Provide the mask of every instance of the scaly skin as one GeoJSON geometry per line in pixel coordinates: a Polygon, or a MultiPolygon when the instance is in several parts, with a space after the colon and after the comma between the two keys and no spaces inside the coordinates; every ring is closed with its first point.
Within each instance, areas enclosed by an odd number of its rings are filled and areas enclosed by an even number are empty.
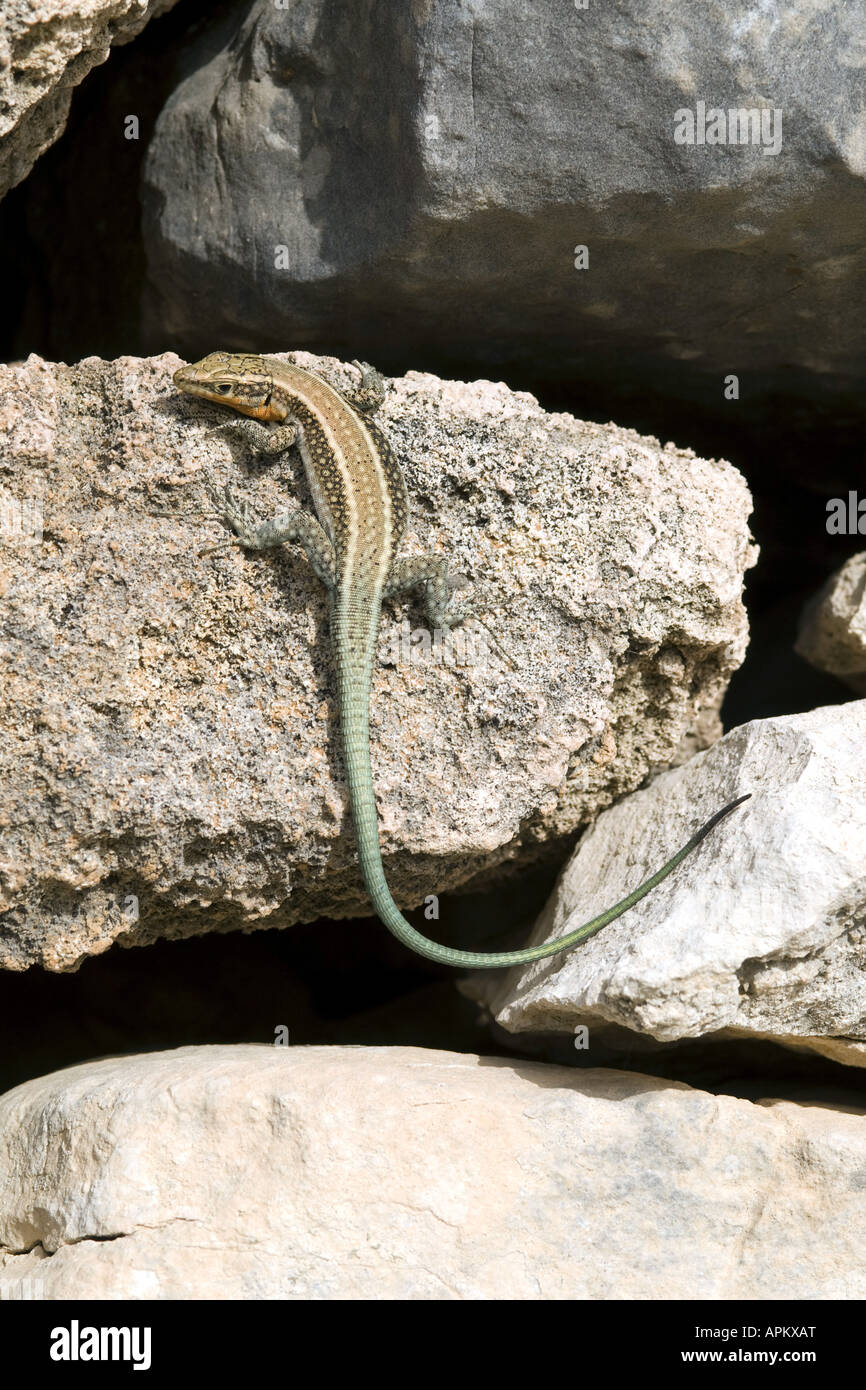
{"type": "Polygon", "coordinates": [[[389,442],[368,416],[381,403],[383,388],[377,373],[361,364],[361,388],[352,396],[339,391],[317,375],[294,365],[254,355],[215,353],[174,373],[175,384],[185,393],[229,406],[245,418],[235,423],[256,447],[271,454],[299,444],[319,520],[298,509],[255,528],[228,490],[217,500],[242,547],[263,550],[292,540],[301,544],[330,595],[332,641],[338,679],[340,718],[348,786],[363,879],[379,918],[402,943],[425,958],[456,967],[493,968],[524,964],[569,950],[627,911],[675,869],[725,815],[747,798],[741,797],[718,812],[650,878],[607,911],[552,943],[500,953],[461,951],[431,941],[416,931],[399,911],[388,888],[382,864],[370,760],[369,717],[371,678],[383,598],[424,585],[428,620],[433,628],[446,629],[467,616],[454,610],[446,562],[437,556],[398,558],[398,549],[407,524],[408,500],[402,473],[389,442]]]}

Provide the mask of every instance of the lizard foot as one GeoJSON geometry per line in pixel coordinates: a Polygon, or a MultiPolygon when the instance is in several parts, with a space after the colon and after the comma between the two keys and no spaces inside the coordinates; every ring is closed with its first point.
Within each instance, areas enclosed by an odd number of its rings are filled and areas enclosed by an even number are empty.
{"type": "Polygon", "coordinates": [[[208,478],[205,485],[207,494],[214,507],[216,516],[234,532],[234,539],[228,544],[240,544],[244,546],[255,546],[256,526],[247,503],[238,499],[230,485],[219,485],[208,478]]]}
{"type": "Polygon", "coordinates": [[[383,376],[374,368],[368,364],[354,359],[352,365],[356,367],[361,374],[361,380],[358,387],[350,392],[345,393],[352,404],[362,411],[372,414],[379,409],[385,398],[385,385],[383,376]]]}

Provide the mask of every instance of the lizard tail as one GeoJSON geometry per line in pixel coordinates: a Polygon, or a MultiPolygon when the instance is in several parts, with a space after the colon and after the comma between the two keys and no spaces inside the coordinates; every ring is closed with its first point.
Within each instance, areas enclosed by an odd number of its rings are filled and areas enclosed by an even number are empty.
{"type": "Polygon", "coordinates": [[[540,945],[511,951],[491,953],[460,950],[431,941],[416,930],[401,913],[393,899],[384,874],[379,841],[378,819],[372,780],[369,741],[369,689],[358,689],[363,682],[345,681],[341,699],[346,768],[358,844],[361,872],[376,913],[392,934],[411,950],[433,961],[459,968],[501,968],[533,962],[571,949],[590,937],[631,908],[672,872],[692,852],[720,821],[748,798],[749,794],[739,797],[714,814],[659,870],[616,904],[565,936],[540,945]]]}

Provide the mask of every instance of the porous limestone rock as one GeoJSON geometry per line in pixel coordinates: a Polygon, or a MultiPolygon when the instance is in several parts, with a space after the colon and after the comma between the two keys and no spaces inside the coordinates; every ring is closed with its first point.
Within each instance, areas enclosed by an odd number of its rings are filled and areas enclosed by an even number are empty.
{"type": "Polygon", "coordinates": [[[862,1115],[818,1106],[714,1096],[677,1082],[612,1070],[587,1070],[413,1048],[305,1048],[241,1045],[191,1048],[91,1062],[26,1083],[0,1099],[0,1283],[8,1296],[91,1299],[858,1299],[866,1297],[864,1171],[866,1132],[862,1115]]]}
{"type": "Polygon", "coordinates": [[[130,41],[154,17],[171,9],[177,0],[5,0],[0,10],[0,197],[26,177],[36,160],[64,132],[73,90],[93,67],[107,60],[112,46],[130,41]]]}
{"type": "Polygon", "coordinates": [[[742,408],[763,388],[799,397],[863,388],[864,261],[859,251],[866,207],[862,7],[847,0],[697,3],[692,0],[620,0],[616,5],[555,0],[357,0],[347,6],[304,0],[282,7],[254,0],[227,38],[208,26],[196,37],[187,73],[164,106],[148,150],[143,189],[152,343],[200,348],[202,314],[219,345],[267,350],[292,343],[376,360],[400,342],[421,342],[425,353],[476,364],[476,375],[522,372],[522,380],[563,383],[575,398],[583,382],[716,400],[724,411],[725,377],[741,374],[742,408]]]}
{"type": "Polygon", "coordinates": [[[792,716],[757,721],[735,728],[711,748],[602,814],[581,841],[532,933],[533,943],[565,934],[643,881],[715,810],[747,792],[752,798],[738,808],[649,896],[579,949],[478,985],[504,1029],[561,1032],[588,1025],[589,1049],[610,1024],[665,1042],[720,1032],[785,1042],[861,1067],[866,1061],[866,700],[792,716]]]}
{"type": "Polygon", "coordinates": [[[827,582],[823,589],[804,611],[795,650],[814,666],[841,679],[860,695],[866,695],[866,552],[851,557],[827,582]]]}
{"type": "MultiPolygon", "coordinates": [[[[181,397],[170,380],[179,358],[0,366],[0,497],[6,521],[0,555],[0,669],[3,685],[0,963],[70,969],[116,939],[141,945],[159,936],[367,914],[341,768],[325,593],[300,551],[198,553],[226,538],[205,492],[205,473],[234,487],[263,517],[310,500],[297,452],[251,463],[249,445],[221,426],[233,418],[219,407],[181,397]]],[[[510,859],[525,862],[546,842],[561,841],[617,796],[719,735],[718,704],[746,646],[742,572],[754,559],[747,528],[750,494],[735,468],[621,429],[544,413],[533,398],[490,382],[456,383],[413,372],[391,383],[381,419],[405,467],[412,513],[406,551],[436,550],[472,582],[470,600],[483,621],[430,643],[417,605],[387,608],[371,699],[373,760],[387,873],[399,901],[412,905],[510,859]]],[[[358,380],[353,367],[297,354],[346,386],[358,380]]]]}

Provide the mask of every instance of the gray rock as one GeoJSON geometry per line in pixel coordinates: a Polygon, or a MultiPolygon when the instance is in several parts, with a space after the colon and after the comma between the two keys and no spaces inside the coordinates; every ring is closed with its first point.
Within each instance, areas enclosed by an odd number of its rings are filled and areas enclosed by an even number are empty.
{"type": "MultiPolygon", "coordinates": [[[[221,428],[229,413],[177,395],[170,380],[178,358],[164,357],[0,368],[0,425],[6,429],[1,481],[9,497],[42,505],[42,543],[13,536],[2,554],[3,770],[3,966],[67,969],[111,944],[369,913],[357,866],[341,768],[324,591],[298,550],[250,557],[233,548],[200,559],[198,550],[225,537],[205,497],[203,474],[231,483],[266,517],[284,509],[292,493],[310,505],[296,454],[251,468],[247,445],[221,428]]],[[[472,602],[514,665],[473,621],[447,641],[424,645],[418,609],[388,608],[373,689],[373,759],[387,872],[397,899],[410,907],[505,861],[523,864],[660,768],[708,743],[720,733],[717,710],[729,677],[744,655],[743,570],[754,560],[747,529],[750,495],[736,469],[622,430],[544,413],[532,397],[489,382],[462,384],[412,372],[391,384],[381,420],[405,466],[412,511],[406,550],[438,549],[473,585],[472,602]]],[[[353,368],[298,354],[345,386],[358,380],[353,368]]]]}
{"type": "Polygon", "coordinates": [[[545,382],[631,376],[669,391],[686,380],[724,407],[723,376],[748,372],[744,402],[764,388],[820,391],[863,380],[864,261],[857,253],[866,205],[863,111],[864,10],[846,0],[697,6],[690,0],[631,0],[579,9],[569,0],[428,0],[420,11],[401,0],[363,0],[346,7],[301,0],[284,10],[262,0],[245,12],[232,42],[215,54],[210,34],[201,34],[189,70],[160,115],[143,179],[151,289],[148,312],[153,346],[183,343],[198,355],[203,311],[213,341],[264,350],[292,342],[376,358],[403,341],[452,361],[455,347],[485,375],[511,362],[545,382]],[[698,105],[724,114],[709,132],[726,143],[676,143],[698,105]],[[757,142],[739,143],[741,109],[768,127],[742,126],[757,142]],[[574,268],[578,245],[589,248],[589,270],[574,268]]]}
{"type": "Polygon", "coordinates": [[[5,0],[0,11],[0,198],[27,176],[36,160],[64,132],[73,90],[95,66],[107,60],[112,46],[126,43],[140,33],[149,20],[170,10],[177,0],[38,0],[5,0]]]}
{"type": "Polygon", "coordinates": [[[804,610],[795,650],[812,665],[841,679],[860,695],[866,695],[866,552],[852,557],[829,579],[821,592],[804,610]]]}
{"type": "Polygon", "coordinates": [[[862,856],[866,837],[866,700],[799,715],[754,722],[735,729],[709,750],[602,814],[581,842],[536,926],[533,942],[560,936],[601,910],[616,892],[636,886],[717,807],[741,794],[752,795],[651,895],[577,951],[478,986],[503,1028],[561,1032],[588,1025],[590,1050],[612,1024],[664,1042],[716,1033],[762,1038],[806,1048],[855,1066],[866,1065],[866,883],[862,856]]]}
{"type": "Polygon", "coordinates": [[[862,1115],[780,1101],[757,1104],[627,1072],[576,1069],[414,1048],[290,1048],[247,1045],[191,1048],[87,1063],[25,1084],[0,1099],[0,1285],[49,1299],[663,1299],[862,1298],[865,1294],[863,1177],[866,1141],[862,1115]]]}

